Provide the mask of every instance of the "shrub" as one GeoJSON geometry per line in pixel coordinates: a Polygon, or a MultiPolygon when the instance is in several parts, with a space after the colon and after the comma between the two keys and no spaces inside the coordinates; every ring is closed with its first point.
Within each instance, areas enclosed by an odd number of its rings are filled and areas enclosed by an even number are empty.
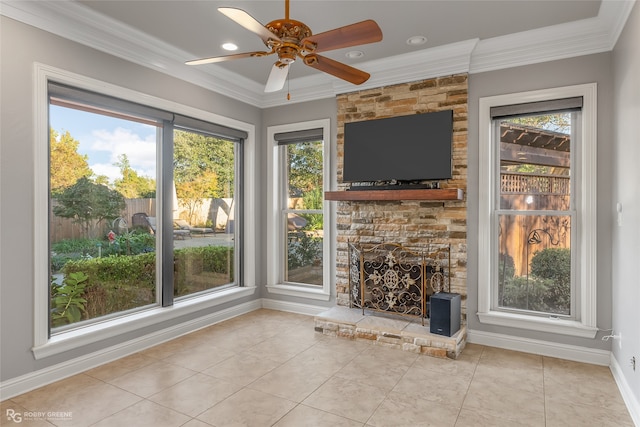
{"type": "Polygon", "coordinates": [[[180,249],[174,252],[174,293],[176,296],[185,294],[189,292],[191,285],[190,281],[194,275],[199,275],[204,272],[211,273],[217,273],[229,276],[230,283],[234,280],[233,261],[233,249],[218,246],[218,247],[209,246],[207,247],[196,247],[180,249]]]}
{"type": "Polygon", "coordinates": [[[514,261],[512,257],[508,254],[500,253],[499,256],[499,267],[498,271],[499,277],[499,283],[503,284],[505,280],[509,279],[514,277],[515,272],[514,261]]]}
{"type": "MultiPolygon", "coordinates": [[[[73,260],[68,261],[61,270],[67,278],[79,271],[87,276],[82,297],[86,300],[84,318],[88,319],[143,306],[155,303],[156,279],[155,267],[156,263],[155,252],[129,256],[114,256],[73,260]]],[[[216,247],[211,246],[180,249],[174,252],[174,286],[177,296],[186,293],[189,288],[189,274],[197,274],[208,272],[228,274],[233,279],[233,250],[225,247],[216,247]]]]}
{"type": "Polygon", "coordinates": [[[318,237],[314,237],[303,231],[289,232],[288,271],[301,267],[312,265],[317,259],[321,259],[322,251],[322,239],[318,237]]]}
{"type": "Polygon", "coordinates": [[[116,256],[86,259],[67,262],[62,270],[65,276],[78,272],[84,272],[88,277],[86,284],[84,297],[87,300],[85,318],[92,318],[137,307],[155,302],[155,253],[132,256],[116,256]]]}
{"type": "Polygon", "coordinates": [[[85,254],[92,254],[95,250],[97,254],[97,244],[105,244],[100,239],[92,238],[93,239],[83,238],[78,239],[67,239],[51,244],[51,250],[57,253],[62,254],[78,253],[85,254]]]}
{"type": "Polygon", "coordinates": [[[536,276],[547,279],[551,279],[559,283],[570,283],[571,263],[571,258],[570,249],[566,248],[547,248],[541,251],[536,252],[531,262],[531,273],[536,276]]]}
{"type": "Polygon", "coordinates": [[[504,275],[500,274],[500,284],[499,297],[500,305],[504,307],[529,310],[566,315],[570,314],[570,286],[571,264],[570,249],[564,248],[548,248],[536,253],[532,258],[530,276],[513,277],[512,268],[513,261],[508,257],[501,258],[501,262],[504,262],[504,275]]]}
{"type": "Polygon", "coordinates": [[[566,248],[547,248],[536,253],[532,259],[531,264],[531,274],[548,281],[548,289],[544,296],[545,305],[547,304],[550,312],[561,314],[570,314],[571,261],[571,256],[570,249],[566,248]]]}
{"type": "Polygon", "coordinates": [[[499,297],[501,306],[511,308],[544,312],[548,312],[548,307],[544,300],[544,296],[547,292],[548,282],[534,277],[513,277],[506,280],[503,287],[500,288],[499,297]]]}

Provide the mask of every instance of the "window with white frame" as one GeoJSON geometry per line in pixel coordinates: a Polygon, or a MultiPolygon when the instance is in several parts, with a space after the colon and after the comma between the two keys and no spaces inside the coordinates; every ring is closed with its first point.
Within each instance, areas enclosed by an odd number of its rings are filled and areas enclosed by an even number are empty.
{"type": "Polygon", "coordinates": [[[328,120],[269,127],[268,134],[273,144],[270,156],[270,173],[272,177],[269,201],[271,216],[269,235],[271,250],[269,254],[269,282],[268,289],[272,292],[317,298],[329,298],[328,277],[329,266],[327,261],[328,247],[328,203],[324,201],[324,192],[327,187],[329,149],[327,140],[328,130],[328,120]]]}
{"type": "Polygon", "coordinates": [[[35,356],[40,358],[160,321],[193,312],[253,293],[253,271],[247,268],[248,290],[243,268],[245,203],[242,182],[246,177],[244,156],[247,131],[231,127],[236,121],[221,119],[225,124],[216,124],[217,116],[60,70],[36,64],[38,106],[35,126],[39,143],[36,152],[37,178],[35,277],[35,356]]]}
{"type": "Polygon", "coordinates": [[[595,85],[576,86],[485,98],[480,99],[480,189],[479,290],[478,313],[480,322],[588,337],[596,336],[595,200],[596,184],[595,85]]]}

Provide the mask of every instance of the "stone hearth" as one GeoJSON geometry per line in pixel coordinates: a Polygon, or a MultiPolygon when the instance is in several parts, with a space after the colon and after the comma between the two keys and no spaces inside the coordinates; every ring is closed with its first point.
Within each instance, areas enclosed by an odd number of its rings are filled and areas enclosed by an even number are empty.
{"type": "Polygon", "coordinates": [[[466,345],[466,325],[461,325],[461,329],[457,333],[450,337],[430,333],[428,321],[422,326],[420,319],[413,319],[379,313],[373,315],[366,312],[363,316],[361,309],[337,306],[315,316],[315,330],[326,335],[362,341],[368,341],[374,344],[395,348],[399,350],[425,354],[435,357],[457,359],[466,345]]]}

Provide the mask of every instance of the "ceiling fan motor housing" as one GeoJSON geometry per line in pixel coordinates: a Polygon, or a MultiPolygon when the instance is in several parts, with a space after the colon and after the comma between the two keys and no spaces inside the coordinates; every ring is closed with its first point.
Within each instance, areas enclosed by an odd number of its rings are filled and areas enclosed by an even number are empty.
{"type": "Polygon", "coordinates": [[[280,62],[284,64],[290,64],[299,56],[302,49],[301,41],[306,38],[312,35],[310,28],[300,21],[285,19],[281,19],[272,21],[265,25],[266,28],[279,38],[281,42],[270,40],[265,43],[268,47],[274,48],[278,55],[280,62]]]}

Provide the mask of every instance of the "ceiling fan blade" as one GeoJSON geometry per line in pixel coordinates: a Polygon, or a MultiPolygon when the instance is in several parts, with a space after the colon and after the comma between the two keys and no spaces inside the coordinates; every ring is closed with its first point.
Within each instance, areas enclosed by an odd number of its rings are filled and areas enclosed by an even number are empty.
{"type": "Polygon", "coordinates": [[[283,88],[287,78],[289,69],[289,65],[278,65],[281,63],[276,62],[272,68],[267,82],[265,88],[265,92],[275,92],[280,90],[283,88]]]}
{"type": "Polygon", "coordinates": [[[326,57],[314,54],[309,54],[304,57],[304,63],[309,66],[318,70],[322,71],[349,82],[358,85],[363,83],[369,79],[370,74],[352,67],[343,63],[330,59],[326,57]]]}
{"type": "Polygon", "coordinates": [[[310,43],[317,46],[313,52],[321,52],[348,47],[381,41],[383,36],[381,30],[376,22],[372,20],[366,20],[361,22],[349,25],[311,36],[302,40],[302,46],[308,46],[310,43]]]}
{"type": "Polygon", "coordinates": [[[222,7],[217,10],[248,30],[259,36],[265,43],[270,39],[280,41],[279,37],[274,34],[258,21],[246,12],[240,9],[226,7],[222,7]]]}
{"type": "Polygon", "coordinates": [[[220,56],[191,60],[184,63],[187,65],[201,65],[206,64],[226,61],[244,58],[251,57],[259,57],[268,55],[274,52],[265,52],[257,51],[255,52],[251,52],[220,56]]]}

